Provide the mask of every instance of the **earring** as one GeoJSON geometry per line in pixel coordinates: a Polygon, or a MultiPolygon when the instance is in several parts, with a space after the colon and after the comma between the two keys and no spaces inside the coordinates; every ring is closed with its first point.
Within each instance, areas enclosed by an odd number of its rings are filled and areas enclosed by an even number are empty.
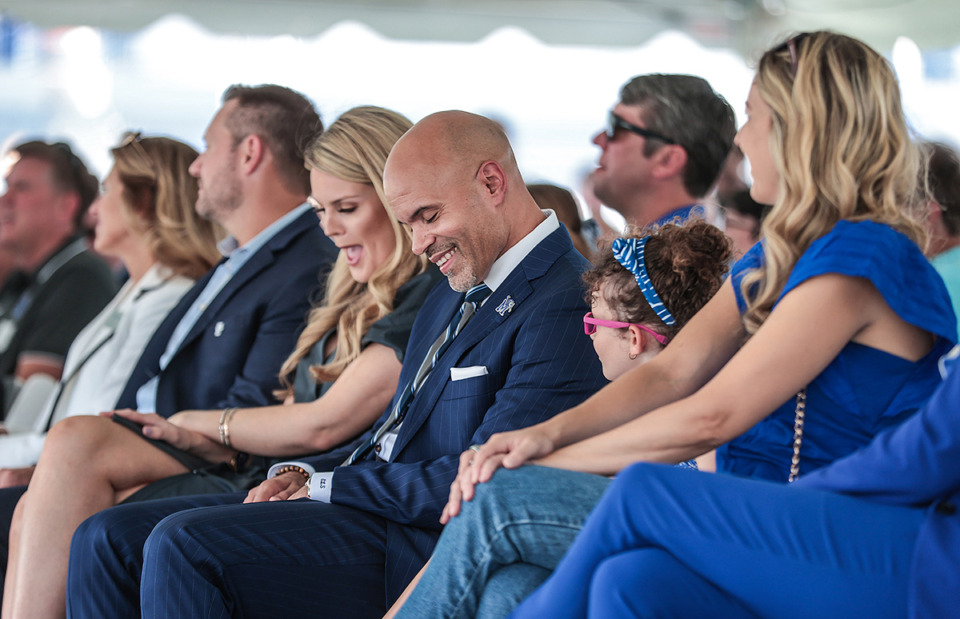
{"type": "Polygon", "coordinates": [[[636,359],[638,355],[636,354],[630,354],[628,355],[630,360],[634,360],[636,359]]]}

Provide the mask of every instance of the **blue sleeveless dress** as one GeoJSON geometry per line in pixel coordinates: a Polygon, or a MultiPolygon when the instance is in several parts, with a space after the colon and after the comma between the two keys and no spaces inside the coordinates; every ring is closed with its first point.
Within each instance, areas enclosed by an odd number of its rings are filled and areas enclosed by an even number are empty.
{"type": "MultiPolygon", "coordinates": [[[[941,381],[937,363],[957,341],[957,321],[944,283],[913,241],[889,226],[872,222],[839,221],[831,231],[813,243],[796,264],[779,299],[805,281],[819,275],[834,273],[868,279],[900,318],[937,336],[931,351],[915,362],[850,341],[833,361],[808,385],[806,412],[800,458],[800,475],[847,455],[868,443],[875,434],[908,418],[926,401],[941,381]]],[[[717,449],[717,470],[741,476],[785,482],[788,478],[792,452],[796,400],[792,397],[749,431],[717,449]]],[[[763,264],[762,242],[757,244],[732,267],[731,277],[741,315],[747,309],[739,286],[746,273],[763,264]]]]}

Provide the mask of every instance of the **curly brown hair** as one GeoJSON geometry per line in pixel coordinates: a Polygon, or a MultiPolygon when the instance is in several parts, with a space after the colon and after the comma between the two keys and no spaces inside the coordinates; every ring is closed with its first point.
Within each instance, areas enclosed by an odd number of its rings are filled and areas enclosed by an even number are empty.
{"type": "Polygon", "coordinates": [[[671,339],[686,323],[719,289],[733,257],[733,251],[729,239],[716,227],[700,219],[696,219],[681,225],[669,223],[656,228],[629,228],[624,238],[650,237],[645,246],[645,264],[653,286],[676,321],[675,326],[667,326],[655,314],[641,292],[633,275],[616,260],[609,243],[602,247],[594,267],[582,275],[587,288],[587,302],[591,303],[595,295],[602,294],[605,301],[621,321],[641,324],[666,337],[671,339]]]}

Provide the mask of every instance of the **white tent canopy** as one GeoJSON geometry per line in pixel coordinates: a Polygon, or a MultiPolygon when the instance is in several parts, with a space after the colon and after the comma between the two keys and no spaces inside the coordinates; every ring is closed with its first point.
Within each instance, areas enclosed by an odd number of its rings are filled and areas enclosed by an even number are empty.
{"type": "Polygon", "coordinates": [[[865,38],[893,59],[904,87],[904,100],[913,124],[923,137],[960,141],[960,117],[954,111],[960,96],[960,49],[933,53],[945,59],[947,78],[929,79],[919,47],[906,38],[894,49],[895,36],[906,35],[928,49],[954,47],[960,2],[931,0],[894,4],[889,0],[648,0],[492,0],[470,3],[457,0],[265,0],[4,0],[0,23],[13,24],[12,42],[0,67],[0,139],[8,146],[27,136],[70,139],[102,174],[109,165],[109,148],[127,128],[172,135],[197,145],[222,90],[231,83],[280,83],[302,91],[317,103],[327,123],[353,105],[372,104],[393,108],[415,120],[432,111],[457,107],[485,114],[505,122],[528,180],[546,180],[574,186],[596,160],[597,148],[590,143],[623,82],[639,72],[695,73],[704,77],[740,111],[752,77],[751,59],[786,32],[824,26],[865,38]]]}
{"type": "Polygon", "coordinates": [[[960,21],[960,3],[955,0],[487,0],[483,2],[454,0],[4,0],[1,11],[44,27],[83,25],[121,31],[136,31],[169,14],[184,14],[213,32],[311,37],[346,19],[360,22],[389,38],[424,40],[476,41],[504,26],[515,26],[550,44],[635,46],[666,30],[681,30],[708,47],[730,47],[749,55],[783,32],[828,27],[863,39],[885,52],[890,50],[897,36],[907,36],[926,48],[943,48],[957,46],[960,21]]]}

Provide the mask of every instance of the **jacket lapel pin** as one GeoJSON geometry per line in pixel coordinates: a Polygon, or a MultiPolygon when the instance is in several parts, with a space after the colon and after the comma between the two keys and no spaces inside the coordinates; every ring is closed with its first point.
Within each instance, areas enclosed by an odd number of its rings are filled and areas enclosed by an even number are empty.
{"type": "Polygon", "coordinates": [[[225,326],[223,321],[219,321],[215,324],[214,331],[214,337],[220,337],[224,330],[225,326]]]}
{"type": "Polygon", "coordinates": [[[511,296],[508,295],[498,306],[495,311],[502,317],[511,312],[514,307],[515,307],[515,303],[511,296]]]}

